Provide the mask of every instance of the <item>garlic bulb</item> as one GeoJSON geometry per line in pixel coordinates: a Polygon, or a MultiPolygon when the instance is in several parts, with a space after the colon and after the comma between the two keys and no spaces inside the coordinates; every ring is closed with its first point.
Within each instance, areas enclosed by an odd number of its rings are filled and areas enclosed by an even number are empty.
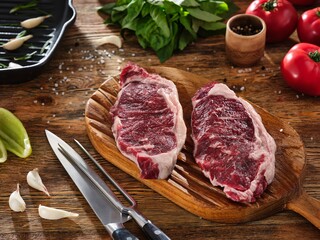
{"type": "Polygon", "coordinates": [[[27,177],[27,182],[29,186],[34,188],[45,193],[49,196],[51,196],[50,195],[47,189],[43,183],[38,171],[38,168],[36,168],[31,171],[28,172],[27,177]]]}
{"type": "Polygon", "coordinates": [[[17,49],[22,46],[24,42],[32,38],[34,36],[30,34],[22,37],[15,38],[2,45],[3,48],[7,50],[13,50],[17,49]]]}
{"type": "Polygon", "coordinates": [[[51,15],[45,15],[47,16],[42,16],[28,19],[21,22],[20,24],[23,28],[30,29],[36,27],[42,23],[46,18],[51,17],[51,15]]]}
{"type": "Polygon", "coordinates": [[[9,198],[9,206],[13,211],[17,212],[21,212],[25,211],[26,207],[26,204],[22,197],[21,197],[19,188],[19,184],[17,184],[17,189],[13,192],[11,194],[9,198]]]}
{"type": "Polygon", "coordinates": [[[101,45],[108,44],[112,44],[118,47],[119,48],[121,48],[122,44],[122,41],[120,37],[115,35],[111,35],[113,36],[109,36],[103,37],[95,41],[95,44],[99,46],[101,45]]]}
{"type": "Polygon", "coordinates": [[[40,204],[38,208],[38,212],[40,217],[45,219],[52,220],[57,220],[63,218],[69,218],[78,217],[79,215],[79,214],[63,210],[50,207],[43,206],[40,204]]]}

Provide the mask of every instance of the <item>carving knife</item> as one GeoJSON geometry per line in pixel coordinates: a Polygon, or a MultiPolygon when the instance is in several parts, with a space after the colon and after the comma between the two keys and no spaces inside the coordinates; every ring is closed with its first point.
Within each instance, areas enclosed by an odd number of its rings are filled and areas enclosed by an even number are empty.
{"type": "MultiPolygon", "coordinates": [[[[102,195],[100,190],[90,181],[84,173],[71,163],[59,149],[59,145],[63,147],[67,151],[72,154],[74,158],[84,166],[89,167],[86,163],[79,154],[78,154],[66,143],[61,139],[51,132],[45,129],[46,136],[53,151],[71,178],[89,204],[96,215],[102,223],[111,237],[115,240],[128,240],[126,239],[137,240],[137,238],[124,227],[123,223],[131,219],[130,216],[122,213],[103,195],[102,195]]],[[[90,174],[99,184],[103,189],[105,191],[111,194],[113,194],[109,188],[101,179],[96,173],[88,168],[90,174]]]]}

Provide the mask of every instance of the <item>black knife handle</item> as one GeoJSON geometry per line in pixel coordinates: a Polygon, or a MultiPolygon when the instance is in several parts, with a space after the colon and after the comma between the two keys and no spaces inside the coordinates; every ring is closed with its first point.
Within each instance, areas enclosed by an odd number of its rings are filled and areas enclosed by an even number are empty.
{"type": "Polygon", "coordinates": [[[125,228],[120,228],[116,230],[112,233],[112,238],[115,240],[126,240],[130,239],[135,240],[140,240],[129,231],[125,228]]]}
{"type": "Polygon", "coordinates": [[[151,240],[170,240],[170,238],[162,231],[155,225],[148,220],[148,221],[142,228],[142,229],[146,235],[151,240]]]}

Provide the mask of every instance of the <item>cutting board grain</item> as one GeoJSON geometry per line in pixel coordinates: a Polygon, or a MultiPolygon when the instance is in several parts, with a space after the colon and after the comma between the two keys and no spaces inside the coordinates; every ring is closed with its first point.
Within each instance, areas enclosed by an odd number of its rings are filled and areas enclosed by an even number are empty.
{"type": "Polygon", "coordinates": [[[179,156],[177,164],[171,176],[165,180],[147,180],[139,177],[140,173],[135,164],[123,156],[117,149],[111,130],[112,121],[109,113],[110,107],[114,104],[119,90],[118,77],[112,77],[105,81],[92,96],[87,103],[85,111],[85,118],[88,136],[96,150],[107,160],[128,174],[183,208],[196,215],[209,220],[226,223],[241,223],[264,218],[284,209],[290,209],[304,216],[316,226],[320,228],[319,214],[320,202],[312,198],[305,193],[301,186],[306,164],[304,146],[298,134],[291,126],[254,104],[253,105],[262,118],[267,130],[273,137],[277,143],[276,160],[276,172],[274,181],[269,185],[265,192],[256,203],[236,203],[226,198],[221,188],[212,186],[207,178],[202,175],[201,171],[192,157],[193,145],[191,138],[190,118],[192,109],[191,99],[195,91],[211,80],[179,69],[167,67],[149,67],[147,71],[159,74],[163,77],[171,80],[176,84],[179,94],[180,101],[184,111],[184,117],[188,130],[186,143],[179,156]]]}

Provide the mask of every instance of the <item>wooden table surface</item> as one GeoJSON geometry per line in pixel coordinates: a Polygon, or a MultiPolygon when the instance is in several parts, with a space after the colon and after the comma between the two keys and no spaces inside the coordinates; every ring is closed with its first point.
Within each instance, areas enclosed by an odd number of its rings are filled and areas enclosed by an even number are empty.
{"type": "MultiPolygon", "coordinates": [[[[33,149],[32,155],[24,160],[9,153],[7,161],[0,165],[1,190],[0,195],[0,239],[110,239],[104,228],[53,153],[46,139],[44,129],[50,129],[69,143],[76,137],[98,159],[103,166],[137,201],[139,210],[162,229],[173,239],[320,239],[320,231],[298,214],[288,211],[284,211],[262,220],[241,224],[223,224],[204,220],[184,210],[104,160],[93,148],[86,134],[84,118],[85,104],[90,97],[109,76],[118,74],[123,63],[130,61],[147,66],[167,66],[189,71],[216,81],[224,82],[239,95],[264,108],[296,129],[305,145],[307,164],[303,186],[307,193],[320,200],[320,98],[305,96],[290,89],[284,82],[280,74],[279,64],[285,53],[297,42],[295,34],[285,42],[267,45],[265,55],[259,64],[251,68],[234,68],[226,59],[223,35],[199,39],[180,53],[176,54],[162,65],[151,50],[143,50],[132,36],[125,41],[121,50],[111,45],[97,46],[94,42],[101,37],[120,33],[117,27],[106,27],[95,9],[103,3],[96,0],[75,0],[74,4],[77,11],[77,18],[75,24],[69,28],[52,60],[45,68],[42,74],[33,80],[19,85],[0,85],[0,106],[10,110],[20,118],[27,130],[33,149]],[[76,220],[45,221],[38,216],[37,209],[39,204],[70,210],[81,214],[76,220]],[[27,204],[27,210],[21,214],[10,211],[8,204],[9,195],[15,190],[17,182],[21,184],[21,193],[27,204]],[[52,197],[28,187],[26,180],[27,172],[35,168],[39,168],[40,174],[52,197]]],[[[146,239],[134,221],[126,222],[126,227],[142,239],[146,239]]],[[[234,1],[241,8],[240,13],[245,10],[250,1],[234,1]]]]}

